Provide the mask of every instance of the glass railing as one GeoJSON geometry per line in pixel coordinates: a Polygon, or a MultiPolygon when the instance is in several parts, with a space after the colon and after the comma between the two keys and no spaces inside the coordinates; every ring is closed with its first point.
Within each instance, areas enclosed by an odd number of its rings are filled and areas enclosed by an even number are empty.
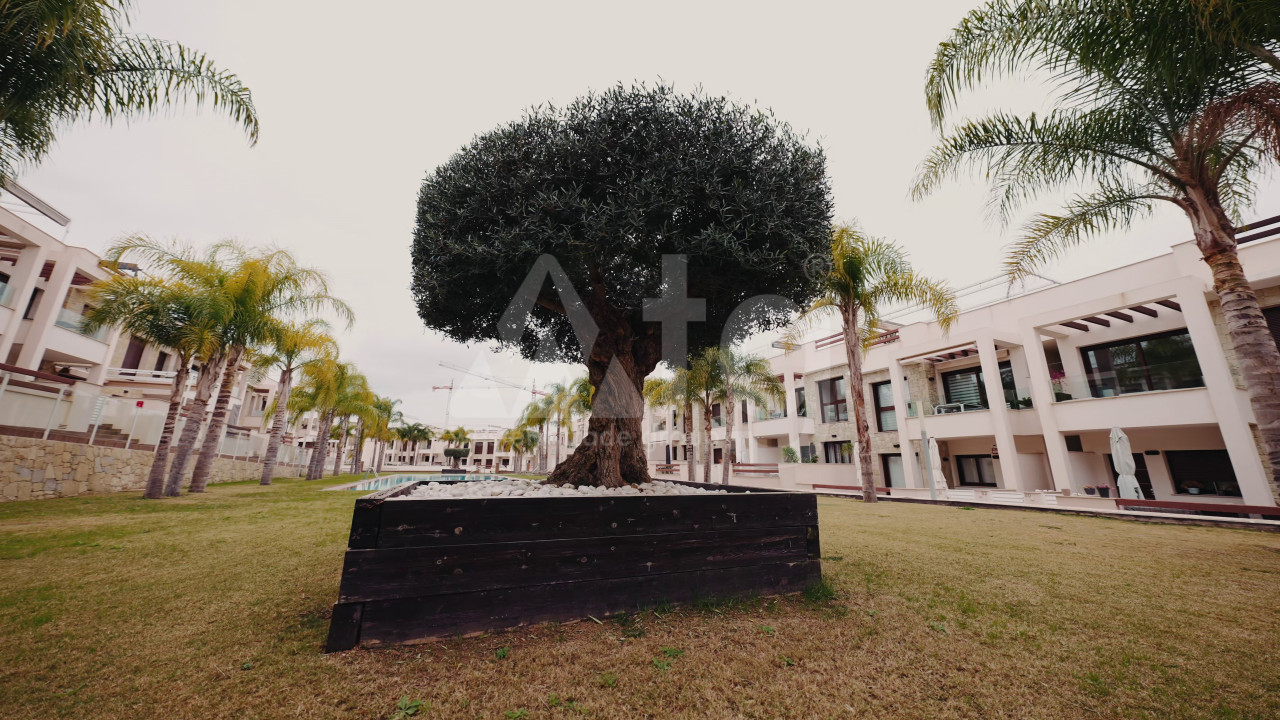
{"type": "Polygon", "coordinates": [[[1124,395],[1204,387],[1203,377],[1196,361],[1190,359],[1171,363],[1133,367],[1084,375],[1065,375],[1051,381],[1054,399],[1059,402],[1082,399],[1115,397],[1124,395]]]}
{"type": "Polygon", "coordinates": [[[724,427],[725,423],[723,417],[717,416],[712,416],[712,427],[717,428],[724,427]]]}
{"type": "Polygon", "coordinates": [[[61,308],[55,321],[55,325],[72,331],[100,342],[105,342],[107,335],[107,327],[100,328],[95,332],[88,332],[83,329],[84,318],[82,314],[69,308],[61,308]]]}
{"type": "Polygon", "coordinates": [[[14,291],[13,286],[4,281],[0,281],[0,305],[9,306],[9,302],[14,291]]]}
{"type": "Polygon", "coordinates": [[[757,408],[754,415],[754,421],[765,421],[774,419],[785,418],[787,415],[785,410],[777,410],[767,411],[761,408],[757,408]]]}
{"type": "MultiPolygon", "coordinates": [[[[934,404],[909,401],[907,417],[914,418],[922,416],[945,415],[985,411],[990,409],[990,405],[980,402],[947,402],[934,404]]],[[[1033,405],[1031,398],[1027,395],[1022,395],[1014,390],[1007,390],[1004,396],[1005,408],[1012,410],[1032,409],[1033,405]]]]}

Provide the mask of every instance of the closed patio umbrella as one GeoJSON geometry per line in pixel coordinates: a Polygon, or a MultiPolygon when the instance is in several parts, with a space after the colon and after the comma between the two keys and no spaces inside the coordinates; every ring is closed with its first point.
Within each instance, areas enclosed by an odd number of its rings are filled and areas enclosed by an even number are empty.
{"type": "Polygon", "coordinates": [[[1145,499],[1135,476],[1136,465],[1133,459],[1129,438],[1119,427],[1115,427],[1111,431],[1110,436],[1113,464],[1118,474],[1117,485],[1120,498],[1135,499],[1145,499]]]}
{"type": "Polygon", "coordinates": [[[930,461],[932,473],[931,481],[935,489],[940,490],[947,490],[946,480],[942,470],[942,464],[939,447],[936,438],[929,438],[930,461]]]}

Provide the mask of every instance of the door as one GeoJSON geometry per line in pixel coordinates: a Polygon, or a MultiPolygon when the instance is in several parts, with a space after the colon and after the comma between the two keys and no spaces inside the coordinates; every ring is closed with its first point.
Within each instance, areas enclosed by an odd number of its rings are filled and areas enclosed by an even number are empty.
{"type": "Polygon", "coordinates": [[[122,361],[121,368],[135,370],[139,368],[142,354],[145,347],[145,343],[135,337],[131,336],[122,361]]]}
{"type": "Polygon", "coordinates": [[[994,462],[991,455],[959,455],[954,458],[959,471],[959,484],[963,486],[997,486],[994,470],[994,462]]]}
{"type": "Polygon", "coordinates": [[[902,463],[902,459],[901,454],[882,454],[881,457],[885,485],[891,488],[905,488],[905,478],[902,463]]]}
{"type": "MultiPolygon", "coordinates": [[[[1145,499],[1156,499],[1151,482],[1144,454],[1134,452],[1132,456],[1135,464],[1135,477],[1142,492],[1145,499]]],[[[1107,457],[1113,477],[1113,481],[1117,481],[1119,476],[1114,463],[1114,456],[1108,453],[1107,457]]]]}

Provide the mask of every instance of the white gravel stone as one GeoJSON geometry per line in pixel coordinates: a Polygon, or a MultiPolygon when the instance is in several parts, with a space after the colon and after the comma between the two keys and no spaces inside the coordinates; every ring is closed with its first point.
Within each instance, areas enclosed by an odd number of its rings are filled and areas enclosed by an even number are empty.
{"type": "Polygon", "coordinates": [[[483,480],[444,484],[436,482],[420,485],[409,493],[391,498],[395,500],[408,499],[519,497],[564,497],[581,496],[596,497],[644,495],[651,496],[705,494],[727,494],[725,490],[691,487],[663,481],[655,481],[642,485],[628,485],[618,488],[593,487],[584,485],[575,487],[569,484],[554,486],[527,479],[505,478],[501,480],[483,480]]]}

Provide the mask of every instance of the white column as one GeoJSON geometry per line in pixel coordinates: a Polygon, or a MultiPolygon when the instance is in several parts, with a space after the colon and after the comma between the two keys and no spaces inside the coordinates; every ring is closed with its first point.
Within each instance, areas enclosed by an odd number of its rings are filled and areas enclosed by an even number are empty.
{"type": "MultiPolygon", "coordinates": [[[[898,359],[894,358],[889,361],[890,377],[898,428],[899,448],[901,455],[905,483],[907,488],[924,488],[925,486],[919,461],[912,449],[911,434],[908,429],[908,405],[903,368],[898,359]]],[[[917,421],[923,426],[924,421],[923,412],[917,421]]],[[[922,448],[922,452],[928,452],[928,448],[922,448]]]]}
{"type": "Polygon", "coordinates": [[[119,328],[111,328],[109,332],[107,347],[104,354],[102,363],[93,365],[88,375],[87,380],[90,384],[101,386],[105,384],[107,372],[109,368],[121,335],[119,328]]]}
{"type": "Polygon", "coordinates": [[[42,294],[38,309],[34,313],[31,325],[16,364],[27,369],[37,370],[47,347],[48,339],[58,315],[66,299],[76,268],[74,263],[67,260],[59,260],[56,264],[42,294]]]}
{"type": "Polygon", "coordinates": [[[8,284],[12,289],[10,305],[14,311],[8,326],[0,331],[0,363],[5,362],[21,324],[24,313],[47,257],[47,249],[43,246],[30,246],[24,248],[20,254],[8,284]]]}
{"type": "Polygon", "coordinates": [[[1057,427],[1052,383],[1040,333],[1036,327],[1026,326],[1022,328],[1023,349],[1030,375],[1030,395],[1041,426],[1055,489],[1064,490],[1072,488],[1069,456],[1064,437],[1057,427]]]}
{"type": "Polygon", "coordinates": [[[1250,425],[1252,414],[1245,393],[1236,387],[1216,330],[1212,314],[1205,299],[1204,289],[1199,281],[1188,278],[1178,283],[1177,301],[1181,307],[1203,377],[1245,504],[1260,505],[1276,505],[1275,498],[1271,491],[1258,451],[1250,425]]]}
{"type": "Polygon", "coordinates": [[[999,462],[1004,488],[1012,490],[1022,490],[1021,473],[1014,439],[1009,420],[1009,411],[1006,404],[995,343],[989,335],[977,341],[979,356],[996,445],[999,455],[999,462]]]}

